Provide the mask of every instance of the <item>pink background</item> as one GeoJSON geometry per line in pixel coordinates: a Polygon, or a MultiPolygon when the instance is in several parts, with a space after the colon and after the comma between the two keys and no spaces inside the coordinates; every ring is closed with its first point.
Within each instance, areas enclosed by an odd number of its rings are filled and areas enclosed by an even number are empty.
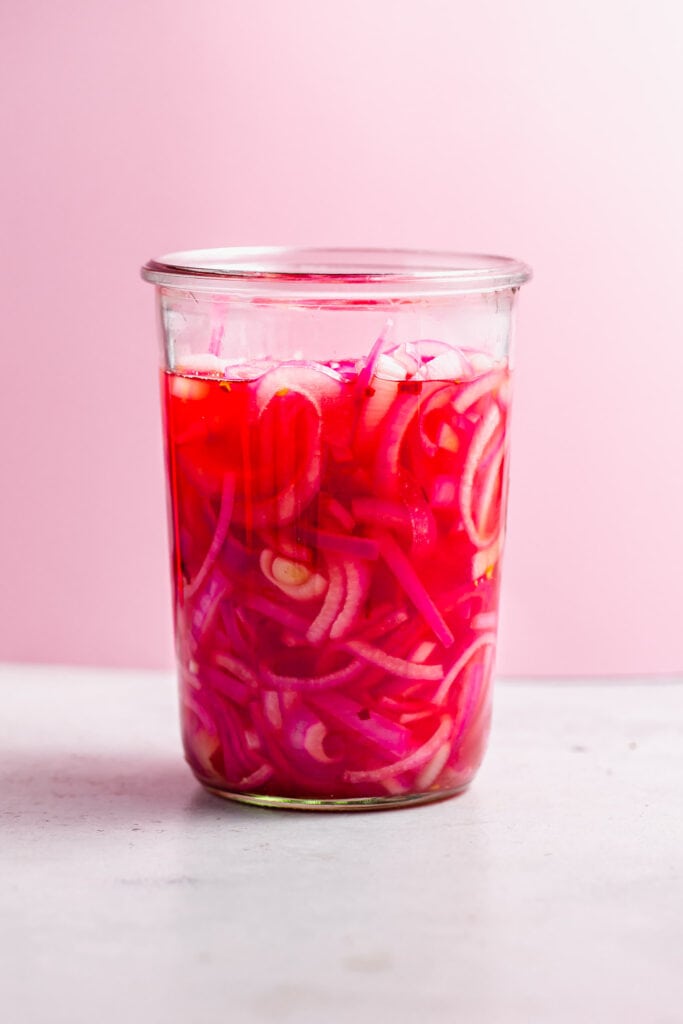
{"type": "Polygon", "coordinates": [[[683,216],[683,63],[680,59],[683,7],[655,2],[461,2],[153,0],[32,2],[4,3],[0,20],[2,227],[1,261],[3,398],[0,404],[3,487],[0,511],[0,658],[160,667],[171,662],[170,613],[152,290],[137,277],[144,258],[178,248],[247,243],[393,245],[500,251],[531,262],[536,280],[521,293],[511,507],[499,668],[504,673],[594,673],[669,672],[683,669],[683,434],[681,301],[683,216]]]}

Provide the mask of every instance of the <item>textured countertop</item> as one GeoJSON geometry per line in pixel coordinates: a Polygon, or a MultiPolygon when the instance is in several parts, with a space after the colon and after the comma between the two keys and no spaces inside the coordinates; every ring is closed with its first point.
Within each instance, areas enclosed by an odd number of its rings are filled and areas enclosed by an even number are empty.
{"type": "Polygon", "coordinates": [[[573,1022],[681,1024],[683,1004],[683,680],[631,680],[619,682],[499,682],[490,754],[468,794],[443,803],[389,812],[326,815],[253,809],[207,796],[193,780],[180,755],[173,680],[169,674],[7,666],[0,668],[0,1001],[5,1024],[145,1022],[202,1024],[281,1021],[302,1024],[408,1024],[524,1024],[573,1022]]]}

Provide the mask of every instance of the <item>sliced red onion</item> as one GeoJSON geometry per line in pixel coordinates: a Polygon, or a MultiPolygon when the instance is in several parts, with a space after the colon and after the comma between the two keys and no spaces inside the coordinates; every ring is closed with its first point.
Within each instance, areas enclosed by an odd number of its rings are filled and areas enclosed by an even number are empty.
{"type": "Polygon", "coordinates": [[[222,602],[228,597],[232,589],[231,585],[220,571],[214,569],[201,596],[196,602],[190,617],[190,634],[196,646],[204,642],[213,627],[217,614],[222,602]]]}
{"type": "Polygon", "coordinates": [[[375,375],[379,378],[394,381],[401,381],[406,379],[407,375],[407,371],[405,365],[400,361],[385,353],[378,358],[375,368],[375,375]]]}
{"type": "MultiPolygon", "coordinates": [[[[249,515],[254,525],[259,528],[276,523],[283,525],[289,524],[308,507],[318,491],[320,482],[321,456],[318,441],[301,475],[296,478],[280,492],[274,496],[263,500],[253,501],[249,507],[249,515]]],[[[240,517],[244,520],[244,511],[240,517]]]]}
{"type": "Polygon", "coordinates": [[[331,629],[344,604],[346,590],[345,585],[346,577],[341,565],[336,559],[328,559],[329,577],[326,595],[320,610],[308,629],[306,637],[311,644],[317,645],[323,642],[329,635],[331,629]]]}
{"type": "Polygon", "coordinates": [[[190,598],[201,588],[220,553],[227,536],[231,520],[235,491],[235,475],[227,472],[224,477],[219,514],[213,538],[202,564],[193,581],[185,587],[185,597],[190,598]]]}
{"type": "Polygon", "coordinates": [[[406,782],[402,782],[399,778],[391,778],[383,779],[381,782],[382,787],[388,796],[402,796],[410,792],[412,787],[406,782]]]}
{"type": "Polygon", "coordinates": [[[497,629],[497,613],[494,611],[489,611],[487,612],[482,612],[472,617],[471,622],[472,629],[489,631],[497,629]]]}
{"type": "Polygon", "coordinates": [[[367,746],[377,748],[387,755],[394,758],[404,756],[410,746],[411,734],[409,730],[374,710],[370,710],[358,701],[332,691],[313,699],[321,715],[345,731],[351,733],[367,746]]]}
{"type": "Polygon", "coordinates": [[[422,746],[404,758],[382,768],[360,771],[345,771],[344,777],[346,781],[354,783],[365,782],[379,782],[420,768],[432,759],[443,743],[448,741],[453,727],[453,720],[448,716],[444,716],[434,733],[422,746]]]}
{"type": "Polygon", "coordinates": [[[388,674],[408,679],[429,680],[438,681],[444,677],[443,665],[430,665],[419,662],[415,663],[388,654],[382,649],[362,641],[352,640],[344,644],[345,649],[368,663],[376,665],[388,674]]]}
{"type": "MultiPolygon", "coordinates": [[[[242,658],[250,658],[254,650],[249,628],[245,628],[244,613],[242,608],[239,618],[231,602],[225,601],[220,608],[220,623],[228,641],[227,648],[242,658]]],[[[222,643],[218,646],[218,650],[224,650],[226,645],[222,643]]]]}
{"type": "Polygon", "coordinates": [[[358,522],[367,524],[394,527],[407,531],[411,529],[411,519],[406,506],[393,501],[374,498],[361,498],[352,499],[352,512],[358,522]]]}
{"type": "Polygon", "coordinates": [[[469,384],[461,389],[453,401],[453,406],[456,412],[464,413],[487,394],[493,393],[502,381],[501,371],[495,370],[475,379],[469,384]]]}
{"type": "Polygon", "coordinates": [[[252,669],[238,658],[223,652],[214,654],[213,662],[218,668],[223,669],[252,688],[256,688],[259,684],[256,676],[252,669]]]}
{"type": "Polygon", "coordinates": [[[264,576],[275,586],[289,597],[300,602],[305,602],[318,599],[325,593],[328,588],[327,582],[321,574],[311,572],[310,568],[302,563],[282,558],[269,549],[265,549],[260,554],[259,563],[264,576]]]}
{"type": "Polygon", "coordinates": [[[484,647],[495,645],[496,638],[494,633],[486,633],[478,637],[470,644],[443,679],[433,698],[433,703],[443,705],[447,703],[451,689],[457,682],[462,671],[476,653],[484,647]]]}
{"type": "Polygon", "coordinates": [[[432,655],[436,648],[436,643],[432,641],[421,641],[411,654],[410,659],[412,662],[421,663],[427,660],[432,655]]]}
{"type": "Polygon", "coordinates": [[[420,361],[413,352],[409,350],[410,346],[405,344],[394,346],[387,350],[386,354],[390,356],[404,368],[406,377],[411,377],[418,373],[421,365],[420,361]]]}
{"type": "Polygon", "coordinates": [[[396,383],[375,379],[372,388],[368,387],[359,399],[358,412],[353,437],[353,448],[355,453],[365,458],[376,446],[378,438],[381,438],[384,427],[384,423],[394,405],[396,398],[396,383]]]}
{"type": "Polygon", "coordinates": [[[277,691],[267,691],[262,692],[262,703],[264,714],[274,729],[279,730],[282,728],[282,717],[279,698],[277,691]]]}
{"type": "Polygon", "coordinates": [[[430,394],[426,400],[422,402],[418,412],[418,426],[421,445],[426,453],[431,456],[437,454],[441,445],[430,438],[426,431],[426,417],[440,409],[446,409],[443,424],[449,425],[452,414],[453,388],[447,385],[438,388],[430,394]]]}
{"type": "Polygon", "coordinates": [[[321,676],[308,677],[284,676],[271,671],[265,667],[261,669],[261,675],[274,689],[304,692],[331,689],[349,682],[357,677],[362,672],[362,663],[353,658],[346,666],[321,676]]]}
{"type": "Polygon", "coordinates": [[[291,392],[299,395],[311,403],[318,413],[321,414],[321,403],[329,399],[337,399],[343,394],[344,378],[335,371],[321,364],[301,361],[282,362],[266,372],[259,380],[256,386],[255,397],[258,412],[261,416],[274,397],[291,392]]]}
{"type": "Polygon", "coordinates": [[[475,523],[472,504],[475,477],[483,454],[486,448],[501,422],[501,414],[498,406],[494,404],[490,408],[477,427],[472,438],[463,470],[460,483],[460,509],[464,526],[471,542],[478,548],[486,547],[492,541],[498,526],[492,533],[484,534],[480,531],[484,528],[484,523],[479,529],[475,523]]]}
{"type": "Polygon", "coordinates": [[[360,537],[352,535],[335,534],[321,529],[302,527],[299,534],[320,550],[329,551],[353,558],[375,560],[379,557],[379,547],[376,541],[370,538],[360,537]]]}
{"type": "Polygon", "coordinates": [[[399,462],[401,450],[408,430],[417,415],[418,407],[414,400],[414,396],[407,394],[395,399],[387,421],[384,425],[382,436],[377,451],[375,466],[375,483],[381,493],[392,494],[396,492],[396,483],[399,473],[399,462]]]}
{"type": "Polygon", "coordinates": [[[186,693],[183,698],[183,703],[188,710],[192,713],[206,732],[213,737],[218,737],[217,728],[214,718],[206,711],[201,702],[190,694],[186,693]]]}
{"type": "Polygon", "coordinates": [[[324,742],[328,734],[327,728],[323,722],[319,721],[308,726],[305,731],[303,746],[307,753],[316,761],[322,764],[333,764],[338,762],[339,758],[330,757],[326,752],[324,746],[324,742]]]}
{"type": "Polygon", "coordinates": [[[382,331],[375,342],[367,358],[363,367],[359,371],[354,388],[354,392],[357,397],[361,398],[372,380],[377,363],[386,345],[389,334],[393,326],[393,321],[388,319],[382,331]]]}
{"type": "Polygon", "coordinates": [[[479,534],[490,543],[499,529],[499,522],[494,522],[487,533],[482,533],[490,521],[495,499],[501,484],[501,473],[504,455],[504,449],[501,442],[491,457],[488,465],[483,473],[483,478],[480,488],[480,495],[476,517],[479,523],[479,534]]]}
{"type": "Polygon", "coordinates": [[[406,725],[413,725],[417,722],[424,721],[429,718],[433,717],[434,713],[432,709],[428,709],[418,712],[405,712],[399,715],[399,723],[406,725]]]}
{"type": "Polygon", "coordinates": [[[247,593],[242,602],[244,606],[278,623],[287,629],[304,636],[309,626],[308,620],[260,595],[247,593]]]}
{"type": "Polygon", "coordinates": [[[478,350],[470,350],[468,356],[471,369],[474,373],[480,373],[487,372],[493,369],[498,365],[495,359],[488,354],[478,350]]]}
{"type": "Polygon", "coordinates": [[[245,724],[240,713],[234,704],[223,699],[218,695],[205,691],[203,696],[208,705],[217,725],[226,772],[226,780],[229,784],[235,780],[242,778],[253,771],[255,759],[252,752],[245,745],[245,724]]]}
{"type": "Polygon", "coordinates": [[[215,768],[213,764],[213,758],[220,749],[221,745],[218,736],[211,736],[202,729],[193,732],[191,736],[186,738],[188,762],[202,780],[213,785],[224,785],[224,778],[215,768]]]}
{"type": "Polygon", "coordinates": [[[275,554],[309,566],[313,560],[313,553],[310,548],[294,540],[288,528],[285,530],[274,529],[261,531],[261,536],[264,542],[264,546],[272,549],[275,554]]]}
{"type": "Polygon", "coordinates": [[[403,608],[392,611],[376,614],[367,624],[362,633],[362,638],[367,641],[379,638],[385,636],[404,624],[409,620],[410,616],[407,610],[403,608]]]}
{"type": "Polygon", "coordinates": [[[330,638],[335,640],[344,638],[356,625],[358,621],[369,590],[371,577],[367,565],[361,561],[356,562],[346,559],[343,563],[343,570],[345,574],[345,595],[343,605],[330,629],[330,638]]]}
{"type": "Polygon", "coordinates": [[[326,495],[324,502],[324,506],[327,513],[335,519],[342,529],[348,532],[352,532],[356,524],[352,514],[337,500],[326,495]]]}
{"type": "Polygon", "coordinates": [[[441,340],[429,339],[419,339],[408,343],[407,348],[408,352],[414,355],[419,363],[422,364],[439,357],[455,352],[469,363],[466,350],[461,347],[455,346],[441,340]]]}
{"type": "Polygon", "coordinates": [[[471,727],[478,713],[482,700],[486,695],[486,685],[490,677],[494,647],[487,647],[484,663],[473,670],[467,681],[469,685],[460,692],[454,720],[454,728],[453,735],[454,743],[458,744],[467,729],[471,727]]]}
{"type": "Polygon", "coordinates": [[[415,788],[420,791],[425,791],[430,789],[438,779],[450,756],[452,749],[452,741],[448,741],[443,743],[436,752],[433,757],[418,774],[415,780],[415,788]]]}
{"type": "Polygon", "coordinates": [[[437,639],[446,647],[450,647],[454,642],[454,637],[434,602],[424,587],[411,564],[391,536],[385,534],[380,541],[380,547],[383,558],[410,600],[421,614],[434,633],[437,639]]]}
{"type": "Polygon", "coordinates": [[[451,349],[435,357],[425,364],[422,371],[424,379],[435,381],[456,381],[469,375],[470,368],[467,360],[459,350],[451,349]]]}
{"type": "Polygon", "coordinates": [[[502,540],[500,533],[498,534],[491,544],[487,547],[477,551],[472,560],[472,579],[477,580],[492,573],[500,555],[502,540]]]}
{"type": "Polygon", "coordinates": [[[215,373],[186,381],[201,390],[177,401],[179,425],[205,416],[199,447],[208,442],[206,466],[195,449],[178,452],[179,491],[188,511],[175,533],[194,528],[194,546],[179,548],[193,579],[178,598],[185,638],[182,660],[199,662],[196,690],[206,724],[221,723],[212,736],[196,715],[186,726],[189,750],[193,728],[198,737],[195,769],[211,784],[292,795],[347,796],[449,789],[460,756],[471,761],[485,725],[484,700],[493,650],[497,580],[488,580],[502,543],[502,525],[497,523],[501,481],[506,465],[503,454],[506,371],[443,344],[415,359],[412,345],[389,348],[379,339],[369,359],[356,376],[350,363],[342,371],[303,363],[253,367],[259,380],[231,388],[230,402],[223,401],[215,373]],[[227,436],[218,432],[225,407],[226,430],[239,431],[243,452],[225,459],[234,476],[232,500],[224,482],[219,507],[217,468],[227,436]],[[278,461],[279,431],[292,415],[299,445],[292,460],[278,461]],[[437,589],[430,556],[453,541],[446,559],[454,574],[437,589]],[[463,593],[454,591],[469,563],[473,577],[463,593]],[[429,377],[459,380],[465,362],[470,380],[455,386],[429,377]],[[195,397],[202,403],[190,408],[179,403],[195,397]],[[253,407],[239,414],[241,395],[253,407]],[[441,663],[458,658],[446,675],[441,663]],[[463,521],[460,504],[469,510],[469,524],[463,521]],[[271,407],[261,426],[254,419],[271,407]]]}
{"type": "Polygon", "coordinates": [[[274,769],[271,764],[264,763],[248,775],[237,781],[231,780],[229,783],[231,789],[237,791],[245,791],[256,790],[272,778],[274,774],[274,769]]]}
{"type": "Polygon", "coordinates": [[[308,403],[315,416],[315,428],[310,430],[308,436],[308,449],[302,461],[303,465],[300,474],[278,494],[266,499],[254,501],[250,507],[250,519],[258,528],[266,527],[275,523],[286,524],[295,519],[309,504],[319,489],[321,468],[321,453],[320,449],[322,404],[329,399],[338,399],[343,393],[344,382],[340,376],[316,364],[292,363],[282,363],[262,376],[256,385],[255,400],[259,419],[263,416],[267,408],[276,397],[292,393],[298,395],[308,403]]]}
{"type": "Polygon", "coordinates": [[[252,716],[255,727],[264,740],[264,755],[276,770],[278,783],[291,788],[295,787],[300,788],[305,792],[309,791],[315,780],[311,778],[310,769],[302,770],[294,763],[291,754],[291,750],[287,749],[286,738],[281,729],[274,730],[264,715],[262,709],[257,705],[252,706],[252,716]]]}

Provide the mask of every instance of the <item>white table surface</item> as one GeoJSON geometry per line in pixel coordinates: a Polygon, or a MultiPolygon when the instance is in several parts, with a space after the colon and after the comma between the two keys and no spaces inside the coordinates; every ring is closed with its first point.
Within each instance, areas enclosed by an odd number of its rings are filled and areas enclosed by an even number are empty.
{"type": "Polygon", "coordinates": [[[679,1024],[683,1019],[683,681],[498,683],[493,734],[487,761],[467,794],[444,803],[389,812],[326,815],[252,809],[203,794],[182,761],[177,730],[174,682],[169,674],[7,666],[0,669],[0,1009],[4,1024],[102,1024],[135,1022],[199,1024],[282,1021],[309,1024],[432,1024],[562,1024],[572,1022],[679,1024]]]}

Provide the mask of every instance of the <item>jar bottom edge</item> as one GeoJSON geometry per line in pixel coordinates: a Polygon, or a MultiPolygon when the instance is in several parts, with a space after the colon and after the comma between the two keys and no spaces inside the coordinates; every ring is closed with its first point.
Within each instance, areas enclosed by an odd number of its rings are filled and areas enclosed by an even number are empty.
{"type": "Polygon", "coordinates": [[[234,802],[270,809],[315,812],[338,812],[388,810],[404,808],[417,805],[438,802],[455,797],[463,793],[469,788],[469,784],[454,789],[396,796],[376,796],[364,798],[342,798],[334,799],[287,797],[245,792],[232,792],[201,783],[205,789],[213,795],[234,802]]]}

